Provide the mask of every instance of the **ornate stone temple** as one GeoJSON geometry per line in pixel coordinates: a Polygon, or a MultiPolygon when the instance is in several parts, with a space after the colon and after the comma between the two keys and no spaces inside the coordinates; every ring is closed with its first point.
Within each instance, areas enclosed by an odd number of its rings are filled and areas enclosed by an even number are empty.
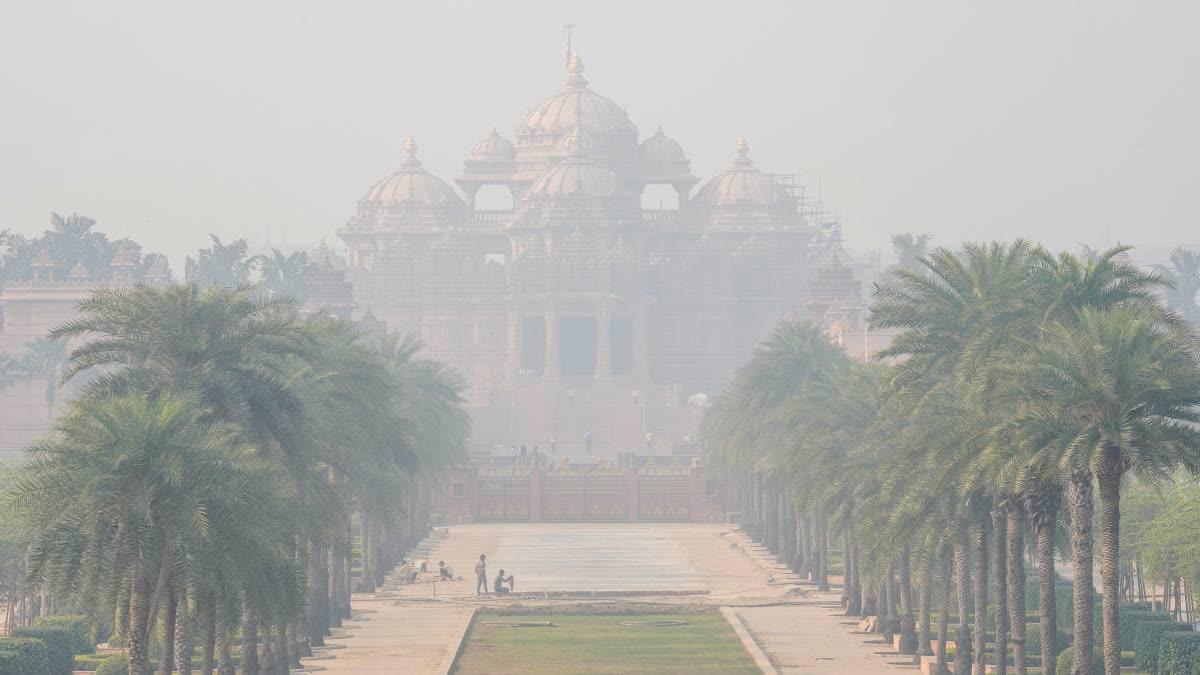
{"type": "Polygon", "coordinates": [[[424,169],[414,139],[405,139],[400,167],[368,189],[339,235],[348,248],[348,268],[358,317],[368,311],[394,331],[420,333],[430,356],[450,363],[464,376],[474,423],[473,452],[509,453],[519,443],[580,457],[590,437],[596,454],[692,454],[704,393],[713,394],[753,347],[790,308],[805,306],[814,260],[839,242],[838,227],[816,218],[795,182],[764,172],[753,163],[749,143],[737,138],[728,169],[704,182],[694,175],[684,149],[660,130],[643,137],[621,106],[590,89],[579,54],[571,56],[563,89],[534,106],[516,128],[512,142],[494,129],[468,151],[455,187],[424,169]],[[486,189],[511,194],[511,209],[477,209],[477,197],[486,189]],[[648,188],[679,202],[677,208],[644,208],[641,201],[648,188]]]}

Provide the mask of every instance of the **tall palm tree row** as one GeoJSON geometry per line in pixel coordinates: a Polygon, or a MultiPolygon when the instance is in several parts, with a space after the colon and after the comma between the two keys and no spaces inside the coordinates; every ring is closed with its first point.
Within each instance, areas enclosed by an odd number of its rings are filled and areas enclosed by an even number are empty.
{"type": "Polygon", "coordinates": [[[1065,517],[1073,582],[1072,670],[1090,674],[1094,660],[1112,675],[1120,671],[1121,495],[1127,483],[1150,484],[1179,470],[1200,471],[1200,373],[1196,339],[1186,322],[1160,300],[1170,283],[1127,262],[1125,246],[1082,258],[1018,241],[934,248],[875,287],[871,326],[895,331],[895,338],[875,364],[852,363],[813,323],[783,321],[761,345],[709,410],[705,422],[711,465],[740,482],[743,528],[820,586],[828,586],[830,542],[842,544],[843,600],[849,613],[879,615],[882,632],[898,634],[907,653],[936,655],[940,667],[958,673],[981,672],[989,661],[1000,672],[1026,672],[1025,564],[1031,551],[1036,571],[1040,628],[1036,639],[1043,672],[1054,672],[1058,653],[1055,545],[1065,517]],[[1102,656],[1093,654],[1093,527],[1098,491],[1102,656]],[[953,618],[953,665],[946,646],[953,618]],[[932,616],[940,613],[935,641],[932,616]]]}
{"type": "Polygon", "coordinates": [[[78,396],[65,408],[53,433],[29,449],[29,459],[6,494],[27,546],[27,593],[53,596],[57,608],[86,614],[97,628],[129,646],[130,673],[148,674],[153,653],[162,673],[190,671],[196,655],[202,672],[243,673],[286,673],[348,615],[354,563],[361,560],[360,586],[370,589],[426,531],[429,516],[424,503],[446,468],[463,459],[469,424],[461,405],[459,380],[451,371],[419,357],[420,343],[392,336],[372,341],[347,323],[323,316],[301,317],[293,300],[265,297],[253,287],[140,286],[97,290],[81,306],[81,317],[57,328],[50,337],[75,344],[62,371],[62,381],[85,380],[78,396]]]}

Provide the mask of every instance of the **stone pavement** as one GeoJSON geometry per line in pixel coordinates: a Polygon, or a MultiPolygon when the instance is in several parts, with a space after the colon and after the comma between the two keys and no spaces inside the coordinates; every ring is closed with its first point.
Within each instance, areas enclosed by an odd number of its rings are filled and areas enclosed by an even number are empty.
{"type": "Polygon", "coordinates": [[[880,656],[886,645],[868,643],[880,636],[850,633],[849,619],[839,616],[838,592],[817,594],[740,533],[723,525],[631,523],[508,523],[462,525],[436,531],[412,557],[427,560],[431,573],[408,585],[389,580],[379,594],[356,594],[353,599],[354,617],[327,642],[331,647],[304,661],[306,669],[338,673],[448,673],[472,613],[478,608],[514,603],[554,605],[568,594],[573,602],[611,602],[614,597],[662,603],[699,603],[730,607],[779,673],[887,673],[903,668],[887,663],[903,660],[898,655],[880,656]],[[476,596],[473,565],[480,552],[488,555],[489,585],[501,567],[516,577],[513,597],[476,596]],[[450,582],[434,582],[437,560],[445,560],[462,579],[450,582]]]}

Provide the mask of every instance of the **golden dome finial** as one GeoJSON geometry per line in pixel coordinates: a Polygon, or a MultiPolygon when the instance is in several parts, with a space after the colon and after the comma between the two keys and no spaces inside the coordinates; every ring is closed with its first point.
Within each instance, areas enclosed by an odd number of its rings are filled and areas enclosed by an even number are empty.
{"type": "Polygon", "coordinates": [[[745,157],[748,153],[750,146],[744,137],[739,136],[736,143],[735,149],[739,157],[745,157]]]}
{"type": "Polygon", "coordinates": [[[578,51],[577,50],[572,53],[567,66],[568,73],[571,75],[581,75],[584,70],[584,65],[578,51]]]}
{"type": "Polygon", "coordinates": [[[403,148],[406,154],[410,159],[415,157],[418,147],[412,136],[406,136],[403,144],[403,148]]]}

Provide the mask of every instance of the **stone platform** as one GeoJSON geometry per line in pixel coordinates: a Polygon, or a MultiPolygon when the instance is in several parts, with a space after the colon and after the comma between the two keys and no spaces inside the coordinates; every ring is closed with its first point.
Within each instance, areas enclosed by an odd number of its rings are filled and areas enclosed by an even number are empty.
{"type": "Polygon", "coordinates": [[[552,606],[563,603],[627,601],[704,604],[723,607],[737,615],[747,636],[765,653],[763,672],[865,674],[898,671],[871,641],[878,636],[853,634],[837,606],[838,592],[817,594],[736,530],[723,525],[627,523],[466,524],[436,531],[412,557],[428,561],[430,572],[411,585],[389,580],[381,593],[354,595],[354,619],[328,643],[335,647],[303,661],[307,669],[336,673],[448,673],[472,614],[476,609],[514,604],[552,606]],[[513,596],[476,596],[472,567],[480,552],[488,555],[489,585],[501,567],[516,577],[513,596]],[[437,560],[445,560],[462,579],[450,582],[434,581],[437,560]]]}

